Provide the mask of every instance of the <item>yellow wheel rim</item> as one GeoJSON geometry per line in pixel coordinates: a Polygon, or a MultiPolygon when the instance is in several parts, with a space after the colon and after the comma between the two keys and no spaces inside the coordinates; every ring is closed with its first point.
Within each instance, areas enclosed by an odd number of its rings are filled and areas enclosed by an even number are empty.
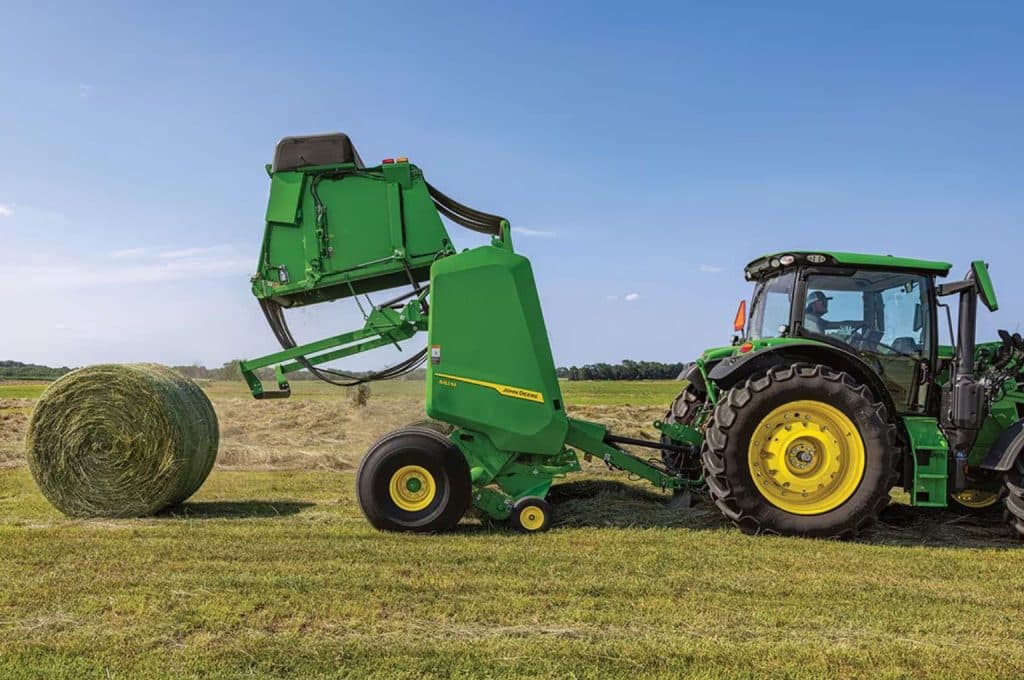
{"type": "Polygon", "coordinates": [[[523,528],[529,531],[536,531],[543,527],[545,520],[545,513],[541,508],[532,505],[528,505],[519,512],[519,521],[523,528]]]}
{"type": "Polygon", "coordinates": [[[428,507],[436,496],[436,483],[431,473],[423,467],[416,465],[407,465],[400,468],[392,475],[389,485],[389,492],[391,500],[402,510],[410,512],[420,511],[428,507]]]}
{"type": "Polygon", "coordinates": [[[982,509],[990,507],[996,503],[999,499],[999,493],[995,491],[989,491],[977,489],[966,489],[959,492],[950,494],[951,499],[960,505],[970,509],[982,509]]]}
{"type": "Polygon", "coordinates": [[[754,484],[763,497],[774,506],[787,512],[800,515],[812,515],[826,513],[840,506],[854,494],[863,477],[866,460],[864,443],[854,423],[841,411],[825,403],[812,400],[801,400],[788,403],[772,411],[757,426],[748,447],[748,464],[754,484]]]}

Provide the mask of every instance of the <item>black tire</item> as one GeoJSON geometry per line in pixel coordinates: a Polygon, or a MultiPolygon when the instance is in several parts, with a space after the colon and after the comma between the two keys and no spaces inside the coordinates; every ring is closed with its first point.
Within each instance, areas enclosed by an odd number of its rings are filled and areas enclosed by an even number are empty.
{"type": "Polygon", "coordinates": [[[705,401],[705,396],[703,392],[698,390],[693,384],[690,384],[678,394],[670,405],[665,417],[665,422],[685,424],[691,424],[696,416],[697,411],[697,407],[705,401]]]}
{"type": "Polygon", "coordinates": [[[513,507],[509,519],[511,526],[518,531],[525,533],[539,533],[545,531],[551,526],[552,510],[550,504],[543,499],[535,497],[528,497],[518,500],[513,507]]]}
{"type": "Polygon", "coordinates": [[[875,521],[879,511],[889,503],[889,490],[896,484],[898,452],[895,445],[895,428],[889,421],[885,406],[876,402],[867,388],[856,383],[849,375],[821,365],[794,364],[770,369],[766,374],[753,377],[735,387],[720,399],[707,429],[702,461],[711,497],[722,512],[732,523],[748,534],[776,534],[826,538],[852,538],[875,521]],[[797,400],[817,400],[836,408],[854,423],[864,444],[865,466],[858,486],[841,505],[821,514],[794,514],[775,506],[764,497],[755,485],[748,461],[748,446],[756,429],[767,415],[780,406],[797,400]]]}
{"type": "Polygon", "coordinates": [[[1006,474],[1004,483],[1007,491],[1005,502],[1005,516],[1011,528],[1019,538],[1024,539],[1024,457],[1019,456],[1012,467],[1006,474]]]}
{"type": "MultiPolygon", "coordinates": [[[[691,383],[678,394],[671,404],[664,418],[664,422],[685,425],[692,425],[698,413],[700,406],[706,402],[706,396],[691,383]]],[[[697,479],[700,473],[700,463],[696,454],[691,461],[687,455],[673,450],[661,449],[661,458],[666,467],[674,473],[687,472],[689,477],[697,479]]],[[[661,437],[661,444],[671,444],[671,440],[664,433],[661,437]]]]}
{"type": "Polygon", "coordinates": [[[410,426],[391,432],[380,439],[371,447],[359,466],[356,485],[357,499],[366,518],[377,529],[393,531],[436,532],[449,530],[455,526],[469,507],[472,493],[469,467],[462,453],[439,432],[430,427],[410,426]],[[427,471],[434,486],[434,491],[425,507],[410,510],[401,508],[392,495],[391,486],[393,477],[401,470],[414,465],[427,471]]]}

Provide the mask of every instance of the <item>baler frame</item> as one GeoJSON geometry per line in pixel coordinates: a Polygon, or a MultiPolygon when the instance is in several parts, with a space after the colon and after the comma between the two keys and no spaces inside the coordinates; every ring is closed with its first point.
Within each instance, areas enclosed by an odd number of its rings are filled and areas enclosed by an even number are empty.
{"type": "MultiPolygon", "coordinates": [[[[385,160],[380,166],[365,168],[346,136],[283,139],[268,172],[272,179],[266,229],[253,289],[283,350],[241,362],[241,371],[255,399],[290,397],[289,375],[304,369],[336,385],[333,376],[346,376],[351,384],[401,372],[393,369],[371,376],[353,376],[320,367],[324,364],[389,345],[397,347],[422,331],[437,335],[431,325],[435,275],[448,267],[457,276],[468,272],[498,297],[476,310],[501,320],[523,318],[525,339],[545,351],[517,354],[531,380],[514,372],[516,359],[498,354],[497,362],[510,382],[528,381],[529,390],[474,376],[490,371],[489,361],[476,362],[476,372],[453,374],[441,364],[441,347],[435,344],[427,379],[427,411],[431,415],[456,407],[452,431],[445,433],[450,456],[462,458],[475,507],[492,519],[505,520],[527,506],[530,513],[541,512],[542,522],[513,517],[518,527],[530,531],[548,527],[549,519],[543,500],[555,479],[581,470],[579,454],[645,480],[666,491],[687,491],[703,485],[703,477],[671,472],[659,459],[637,457],[622,447],[633,446],[694,455],[702,438],[698,430],[677,424],[657,422],[660,442],[616,436],[601,424],[565,416],[529,263],[514,252],[508,220],[463,206],[426,183],[420,170],[403,158],[385,160]],[[284,321],[284,308],[343,298],[355,298],[365,318],[363,327],[304,344],[295,343],[284,321]],[[466,228],[491,235],[490,244],[456,254],[440,220],[441,214],[466,228]],[[358,295],[391,288],[403,280],[413,289],[386,302],[363,308],[358,295]],[[265,390],[256,371],[273,366],[277,389],[265,390]],[[425,234],[435,251],[410,255],[410,243],[425,234]],[[354,251],[370,253],[367,262],[352,258],[354,251]],[[466,262],[460,267],[436,266],[449,260],[466,262]],[[424,262],[429,263],[430,285],[424,285],[424,262]],[[318,164],[302,164],[306,156],[315,158],[318,164]],[[481,411],[478,402],[494,404],[481,411]]],[[[426,470],[426,458],[419,464],[401,467],[412,486],[391,499],[405,509],[391,508],[379,489],[360,494],[361,503],[380,503],[388,517],[377,523],[378,513],[366,512],[371,521],[382,527],[415,530],[445,528],[408,511],[435,481],[426,470]]],[[[367,455],[371,458],[400,435],[421,442],[426,451],[438,443],[438,432],[415,428],[386,435],[367,455]]],[[[426,349],[398,365],[404,372],[426,357],[426,349]]],[[[448,284],[446,305],[452,306],[453,284],[448,284]]]]}

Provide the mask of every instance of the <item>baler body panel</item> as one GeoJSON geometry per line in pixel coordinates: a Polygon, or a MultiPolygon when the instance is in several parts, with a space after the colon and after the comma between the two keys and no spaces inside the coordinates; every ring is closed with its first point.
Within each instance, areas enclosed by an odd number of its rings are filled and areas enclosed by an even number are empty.
{"type": "Polygon", "coordinates": [[[486,435],[497,449],[524,453],[555,454],[563,450],[568,424],[530,261],[504,248],[484,245],[437,261],[431,271],[431,302],[428,324],[430,355],[428,363],[426,409],[430,417],[486,435]]]}
{"type": "Polygon", "coordinates": [[[421,171],[405,162],[364,169],[348,165],[306,168],[273,173],[266,217],[265,234],[253,290],[258,299],[272,298],[285,307],[298,306],[391,288],[428,279],[430,265],[439,254],[451,251],[450,239],[434,205],[421,171]]]}

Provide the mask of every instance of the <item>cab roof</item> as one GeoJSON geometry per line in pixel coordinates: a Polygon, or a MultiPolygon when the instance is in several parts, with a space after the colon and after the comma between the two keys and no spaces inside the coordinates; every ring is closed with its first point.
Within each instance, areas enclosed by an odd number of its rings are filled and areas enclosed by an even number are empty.
{"type": "Polygon", "coordinates": [[[784,251],[778,253],[764,256],[750,262],[745,269],[746,278],[751,279],[760,277],[772,271],[798,265],[830,265],[916,271],[946,276],[952,267],[950,263],[884,255],[863,254],[829,251],[784,251]]]}

